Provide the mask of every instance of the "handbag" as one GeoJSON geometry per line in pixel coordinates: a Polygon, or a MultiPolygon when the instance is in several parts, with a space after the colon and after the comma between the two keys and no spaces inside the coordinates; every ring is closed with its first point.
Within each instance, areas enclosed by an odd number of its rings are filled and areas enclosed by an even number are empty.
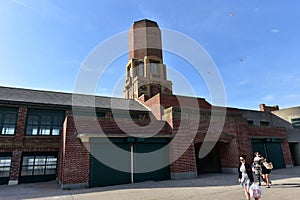
{"type": "Polygon", "coordinates": [[[271,169],[273,169],[273,165],[272,162],[263,162],[263,164],[266,168],[267,169],[273,170],[271,169]]]}
{"type": "Polygon", "coordinates": [[[250,186],[249,192],[251,197],[256,198],[261,198],[262,195],[264,191],[263,190],[258,184],[254,183],[250,186]]]}

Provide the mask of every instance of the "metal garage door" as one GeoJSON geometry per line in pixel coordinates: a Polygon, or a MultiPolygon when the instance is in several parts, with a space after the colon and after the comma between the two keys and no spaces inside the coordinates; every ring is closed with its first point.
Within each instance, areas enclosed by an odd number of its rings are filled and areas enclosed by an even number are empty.
{"type": "Polygon", "coordinates": [[[274,169],[283,168],[285,168],[285,163],[282,151],[281,144],[281,140],[271,139],[252,139],[252,146],[253,152],[256,152],[257,151],[264,155],[273,163],[274,169]]]}
{"type": "Polygon", "coordinates": [[[134,173],[136,169],[136,171],[141,170],[143,166],[153,163],[161,162],[166,163],[164,162],[169,160],[168,151],[166,151],[154,158],[148,159],[144,156],[131,157],[133,154],[129,153],[132,151],[136,153],[147,153],[159,149],[165,145],[169,140],[165,139],[148,139],[126,138],[110,138],[111,141],[120,148],[128,151],[128,154],[120,156],[113,156],[109,157],[112,150],[112,146],[105,139],[97,138],[90,138],[90,148],[91,152],[90,161],[90,187],[101,186],[124,184],[134,182],[138,182],[150,180],[164,180],[170,178],[170,173],[169,166],[155,171],[144,173],[134,173]],[[112,168],[102,163],[100,159],[96,159],[101,157],[106,156],[113,163],[122,163],[123,167],[125,166],[127,172],[123,172],[112,168]]]}
{"type": "MultiPolygon", "coordinates": [[[[90,160],[90,187],[100,186],[104,186],[121,184],[130,183],[131,181],[131,174],[126,172],[119,171],[110,167],[106,165],[101,162],[101,157],[110,156],[112,153],[111,162],[120,162],[124,166],[128,166],[127,170],[130,171],[131,162],[129,153],[127,157],[125,156],[120,157],[113,156],[112,150],[112,144],[111,144],[100,138],[90,138],[90,149],[91,153],[90,160]]],[[[126,142],[126,138],[116,138],[111,140],[116,146],[130,152],[130,143],[126,142]]]]}
{"type": "MultiPolygon", "coordinates": [[[[169,151],[170,150],[166,149],[155,155],[151,154],[153,156],[142,155],[139,157],[135,157],[134,160],[134,168],[137,172],[138,171],[145,169],[148,167],[152,168],[161,166],[167,164],[165,163],[169,161],[169,151]]],[[[168,139],[164,139],[162,138],[158,139],[154,139],[148,138],[150,139],[145,139],[139,142],[134,144],[134,152],[137,153],[150,153],[163,148],[169,141],[168,139]]],[[[135,173],[134,176],[134,181],[137,182],[145,181],[150,180],[158,181],[159,180],[165,180],[170,179],[170,171],[169,166],[167,166],[160,169],[151,172],[143,173],[135,173]]]]}

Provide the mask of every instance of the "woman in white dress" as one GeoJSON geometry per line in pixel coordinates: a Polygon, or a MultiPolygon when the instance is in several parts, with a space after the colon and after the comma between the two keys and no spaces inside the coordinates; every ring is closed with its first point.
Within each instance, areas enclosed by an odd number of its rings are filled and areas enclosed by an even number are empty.
{"type": "Polygon", "coordinates": [[[240,184],[244,189],[246,200],[250,200],[250,195],[249,191],[250,187],[254,180],[253,177],[251,165],[246,162],[246,157],[245,155],[241,155],[240,158],[240,163],[238,168],[239,182],[240,184]]]}

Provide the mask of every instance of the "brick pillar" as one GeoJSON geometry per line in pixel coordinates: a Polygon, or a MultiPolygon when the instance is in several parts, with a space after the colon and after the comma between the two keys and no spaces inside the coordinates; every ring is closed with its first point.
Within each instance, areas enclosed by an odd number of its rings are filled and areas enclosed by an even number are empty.
{"type": "Polygon", "coordinates": [[[27,111],[27,107],[21,106],[19,106],[18,115],[18,117],[16,127],[16,131],[14,139],[14,143],[23,145],[24,136],[25,132],[26,122],[27,111]]]}
{"type": "Polygon", "coordinates": [[[19,177],[21,168],[21,162],[22,152],[17,150],[15,151],[13,151],[12,155],[11,166],[10,177],[8,185],[14,185],[18,184],[19,177]]]}
{"type": "MultiPolygon", "coordinates": [[[[193,144],[189,146],[189,147],[184,153],[183,155],[178,158],[180,159],[178,159],[170,165],[171,173],[171,179],[192,179],[197,178],[197,170],[195,154],[194,144],[193,144]]],[[[170,150],[173,151],[175,151],[175,155],[177,150],[179,149],[173,148],[170,150]]],[[[174,156],[174,152],[172,152],[170,156],[174,156]]]]}
{"type": "Polygon", "coordinates": [[[62,136],[62,140],[58,173],[59,184],[61,189],[80,188],[89,186],[89,166],[90,162],[89,157],[89,143],[83,143],[76,135],[76,130],[75,123],[72,116],[68,115],[65,120],[62,136]]]}

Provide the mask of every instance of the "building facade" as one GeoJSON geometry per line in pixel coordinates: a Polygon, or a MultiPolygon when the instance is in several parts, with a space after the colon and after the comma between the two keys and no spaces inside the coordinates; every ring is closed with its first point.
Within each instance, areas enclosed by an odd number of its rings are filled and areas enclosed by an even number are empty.
{"type": "Polygon", "coordinates": [[[102,186],[154,180],[197,178],[200,173],[223,172],[235,172],[239,163],[238,159],[240,154],[247,154],[250,163],[253,151],[257,150],[266,154],[273,163],[275,168],[291,167],[299,162],[299,141],[297,136],[299,113],[283,114],[280,110],[256,111],[233,108],[218,108],[212,105],[203,98],[174,95],[172,89],[172,82],[167,79],[167,71],[163,59],[160,30],[156,22],[148,20],[142,20],[134,23],[129,31],[129,60],[126,66],[126,81],[124,89],[125,99],[119,98],[94,96],[4,87],[0,87],[0,183],[10,185],[29,182],[56,180],[62,189],[73,188],[102,186]],[[213,128],[222,126],[220,135],[213,128]],[[94,102],[93,106],[89,102],[94,102]],[[224,124],[220,122],[224,119],[224,124]],[[287,122],[285,118],[291,120],[287,122]]]}
{"type": "Polygon", "coordinates": [[[300,108],[299,106],[297,107],[288,108],[282,109],[277,109],[270,112],[274,115],[273,119],[274,123],[285,128],[287,132],[289,145],[294,165],[300,165],[300,108]]]}

